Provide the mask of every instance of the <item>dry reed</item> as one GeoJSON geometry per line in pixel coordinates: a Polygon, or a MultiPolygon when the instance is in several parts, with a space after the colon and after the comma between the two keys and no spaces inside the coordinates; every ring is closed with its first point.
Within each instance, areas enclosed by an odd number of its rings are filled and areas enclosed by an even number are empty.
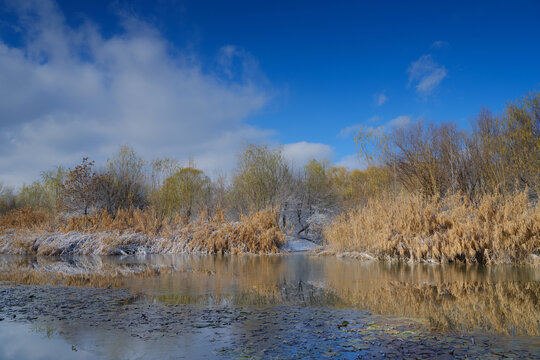
{"type": "Polygon", "coordinates": [[[1,216],[0,217],[0,229],[15,228],[27,228],[34,227],[42,225],[51,219],[51,215],[44,211],[39,209],[35,209],[31,207],[25,207],[20,209],[15,209],[1,216]]]}
{"type": "Polygon", "coordinates": [[[372,198],[364,206],[344,213],[336,218],[324,231],[325,238],[329,251],[334,253],[355,252],[380,259],[397,259],[415,261],[481,263],[519,263],[528,262],[540,254],[540,206],[529,203],[525,191],[509,197],[497,195],[486,195],[473,202],[466,197],[455,195],[442,199],[430,199],[420,195],[402,194],[395,197],[372,198]]]}
{"type": "Polygon", "coordinates": [[[132,253],[185,253],[189,252],[218,253],[276,253],[285,240],[285,235],[279,227],[278,222],[277,209],[266,209],[241,217],[239,221],[227,221],[223,213],[218,211],[214,216],[201,215],[198,220],[189,222],[180,217],[164,217],[152,207],[144,210],[120,210],[114,218],[104,211],[85,216],[66,218],[42,218],[31,212],[16,213],[0,217],[0,224],[4,230],[0,232],[0,253],[49,255],[82,254],[110,255],[132,253]],[[40,221],[31,221],[34,215],[40,221]]]}

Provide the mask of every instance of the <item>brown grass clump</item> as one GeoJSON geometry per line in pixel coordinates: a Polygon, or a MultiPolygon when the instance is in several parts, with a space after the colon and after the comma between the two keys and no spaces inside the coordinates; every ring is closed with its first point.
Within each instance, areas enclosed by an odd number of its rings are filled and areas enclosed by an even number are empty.
{"type": "Polygon", "coordinates": [[[232,253],[275,253],[279,252],[279,247],[285,243],[285,235],[278,225],[278,214],[277,209],[266,209],[247,215],[241,215],[240,221],[236,222],[224,222],[223,214],[219,213],[209,221],[200,221],[195,224],[192,239],[190,246],[194,248],[202,248],[209,253],[223,253],[225,248],[232,253]]]}
{"type": "MultiPolygon", "coordinates": [[[[24,221],[10,222],[0,234],[0,252],[15,254],[33,254],[49,256],[72,254],[91,255],[108,255],[142,253],[184,253],[188,252],[219,253],[277,253],[285,240],[285,235],[279,227],[277,209],[267,209],[241,216],[240,221],[228,221],[220,210],[213,217],[202,213],[196,221],[188,221],[181,217],[165,217],[153,208],[142,210],[119,210],[114,218],[104,211],[84,216],[65,218],[48,218],[35,221],[32,226],[24,226],[20,224],[32,224],[32,218],[28,217],[24,221]]],[[[11,215],[17,219],[23,219],[22,215],[11,215]]]]}
{"type": "Polygon", "coordinates": [[[11,211],[1,216],[0,217],[0,228],[32,228],[43,224],[51,219],[51,215],[43,210],[39,209],[35,209],[31,207],[24,207],[26,208],[16,209],[11,211]]]}
{"type": "Polygon", "coordinates": [[[325,229],[325,238],[332,252],[356,252],[365,253],[380,259],[386,258],[419,261],[480,263],[512,263],[526,262],[531,254],[540,255],[540,207],[529,202],[525,191],[509,197],[497,195],[486,195],[473,202],[466,197],[455,195],[440,200],[427,198],[420,195],[401,194],[396,197],[375,198],[368,200],[365,206],[351,210],[337,217],[333,223],[325,229]]]}
{"type": "Polygon", "coordinates": [[[94,213],[87,216],[81,216],[68,218],[65,222],[60,223],[59,232],[66,232],[75,231],[89,233],[115,231],[119,231],[123,232],[128,231],[150,235],[159,235],[161,231],[167,224],[170,219],[166,219],[158,212],[153,208],[150,208],[142,210],[138,209],[133,210],[121,209],[117,211],[116,216],[111,216],[107,211],[103,210],[94,213]]]}

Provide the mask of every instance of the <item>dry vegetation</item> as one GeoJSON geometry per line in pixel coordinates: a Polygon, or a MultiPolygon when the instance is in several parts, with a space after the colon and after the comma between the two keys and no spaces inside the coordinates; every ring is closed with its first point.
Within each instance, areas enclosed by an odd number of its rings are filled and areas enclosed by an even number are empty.
{"type": "Polygon", "coordinates": [[[105,211],[96,212],[91,215],[67,218],[55,218],[49,217],[49,221],[31,222],[27,221],[39,216],[32,214],[32,210],[21,211],[0,217],[0,226],[9,227],[0,237],[0,251],[5,253],[46,255],[85,254],[106,255],[140,253],[175,253],[198,252],[214,254],[219,253],[276,253],[285,240],[285,236],[278,225],[276,209],[267,209],[241,216],[239,221],[227,221],[220,211],[213,217],[200,216],[197,220],[186,223],[182,217],[163,217],[153,207],[142,210],[120,210],[114,217],[105,211]]]}
{"type": "Polygon", "coordinates": [[[540,189],[540,92],[534,92],[518,101],[509,104],[502,115],[494,115],[484,108],[478,116],[471,132],[459,131],[454,124],[425,124],[418,122],[385,134],[375,131],[361,131],[356,139],[359,151],[369,161],[376,161],[381,167],[386,168],[394,179],[394,186],[388,186],[386,191],[367,198],[360,205],[341,214],[325,230],[325,238],[332,252],[356,252],[369,257],[418,261],[481,263],[511,263],[538,262],[540,251],[540,210],[538,204],[540,189]]]}
{"type": "Polygon", "coordinates": [[[540,92],[536,91],[508,105],[503,113],[496,115],[484,109],[477,116],[470,131],[459,130],[455,124],[431,124],[419,121],[402,127],[384,127],[368,131],[360,130],[355,139],[359,155],[365,157],[371,166],[363,170],[333,166],[327,161],[312,160],[299,172],[288,165],[280,148],[274,149],[265,146],[247,145],[238,158],[238,165],[228,180],[222,177],[213,181],[191,162],[186,168],[167,158],[146,162],[126,145],[98,171],[87,158],[71,170],[61,168],[43,173],[40,180],[22,187],[19,193],[0,185],[0,227],[0,252],[24,252],[51,255],[70,252],[109,254],[143,251],[153,253],[200,251],[209,253],[278,252],[286,231],[293,236],[327,243],[329,252],[339,253],[354,252],[381,259],[398,259],[416,261],[483,263],[520,263],[540,260],[540,218],[538,204],[540,189],[540,92]]]}
{"type": "Polygon", "coordinates": [[[368,200],[365,206],[345,212],[336,218],[325,230],[325,237],[329,244],[329,250],[336,252],[352,252],[365,253],[380,259],[398,259],[420,261],[482,263],[515,263],[531,261],[530,254],[540,255],[540,208],[529,202],[525,192],[519,192],[510,197],[504,197],[500,195],[484,195],[477,201],[471,201],[468,197],[456,195],[449,196],[442,199],[427,198],[421,195],[402,193],[396,197],[387,196],[368,200]]]}

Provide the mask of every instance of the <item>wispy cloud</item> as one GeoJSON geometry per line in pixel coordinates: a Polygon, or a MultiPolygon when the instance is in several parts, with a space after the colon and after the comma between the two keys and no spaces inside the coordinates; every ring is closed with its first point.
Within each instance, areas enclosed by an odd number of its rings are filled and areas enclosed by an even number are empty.
{"type": "MultiPolygon", "coordinates": [[[[411,120],[411,116],[407,115],[401,115],[385,123],[378,126],[357,124],[343,129],[340,133],[348,134],[357,132],[361,129],[372,132],[378,135],[385,135],[395,129],[407,126],[411,120]]],[[[342,157],[339,161],[336,162],[336,166],[341,166],[350,169],[364,169],[369,165],[365,160],[360,158],[356,153],[342,157]]]]}
{"type": "Polygon", "coordinates": [[[406,115],[401,115],[385,123],[384,123],[377,126],[373,125],[380,120],[379,116],[375,116],[369,119],[363,124],[354,124],[345,128],[341,129],[339,135],[341,137],[347,137],[353,134],[355,134],[362,129],[368,131],[375,131],[384,133],[389,131],[394,128],[407,126],[410,122],[412,116],[406,115]]]}
{"type": "Polygon", "coordinates": [[[339,135],[341,137],[347,137],[353,134],[356,134],[360,129],[364,129],[367,127],[365,126],[371,126],[366,124],[372,124],[380,120],[379,116],[373,116],[367,120],[365,124],[355,124],[351,125],[340,130],[339,135]]]}
{"type": "Polygon", "coordinates": [[[435,41],[434,41],[431,46],[434,49],[440,49],[449,46],[449,43],[445,41],[439,40],[435,41]]]}
{"type": "Polygon", "coordinates": [[[411,117],[407,115],[403,115],[395,118],[386,124],[386,127],[389,129],[394,128],[398,128],[407,126],[410,123],[411,117]]]}
{"type": "Polygon", "coordinates": [[[411,63],[407,71],[409,74],[409,82],[408,86],[414,86],[417,93],[423,96],[427,96],[433,93],[433,92],[447,75],[447,71],[445,67],[439,64],[434,61],[432,55],[423,55],[417,60],[411,63]]]}
{"type": "Polygon", "coordinates": [[[219,168],[226,170],[233,166],[238,148],[245,140],[255,142],[267,139],[271,131],[248,125],[244,120],[267,105],[273,95],[256,63],[247,52],[231,45],[223,47],[216,57],[215,64],[203,64],[194,53],[177,50],[152,26],[125,16],[121,17],[122,30],[111,36],[104,37],[94,23],[87,22],[77,27],[69,26],[54,2],[12,2],[25,43],[15,46],[9,45],[0,37],[0,153],[0,180],[12,184],[33,180],[41,171],[56,165],[72,165],[86,155],[99,162],[111,156],[120,144],[130,144],[142,155],[148,158],[165,155],[182,159],[192,156],[204,170],[219,168]],[[211,67],[212,72],[202,71],[211,67]]]}
{"type": "Polygon", "coordinates": [[[342,158],[337,162],[336,161],[336,166],[339,166],[344,167],[348,169],[363,169],[367,167],[368,163],[360,158],[359,156],[355,154],[350,154],[352,155],[347,155],[342,158]]]}
{"type": "Polygon", "coordinates": [[[342,137],[346,137],[350,135],[358,132],[363,126],[362,124],[354,124],[340,130],[339,136],[342,137]]]}
{"type": "Polygon", "coordinates": [[[384,92],[382,93],[378,93],[374,95],[375,101],[376,106],[381,106],[388,101],[388,97],[386,96],[384,92]]]}

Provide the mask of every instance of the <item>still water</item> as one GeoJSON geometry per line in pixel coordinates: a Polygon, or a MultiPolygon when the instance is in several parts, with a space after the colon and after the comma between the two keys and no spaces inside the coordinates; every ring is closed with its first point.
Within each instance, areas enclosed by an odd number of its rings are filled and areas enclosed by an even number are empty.
{"type": "Polygon", "coordinates": [[[113,359],[154,358],[303,358],[307,357],[354,358],[414,357],[425,358],[493,357],[540,358],[540,269],[526,266],[485,266],[441,265],[362,262],[353,259],[292,254],[268,256],[152,256],[52,258],[0,256],[0,359],[97,358],[113,359]]]}

